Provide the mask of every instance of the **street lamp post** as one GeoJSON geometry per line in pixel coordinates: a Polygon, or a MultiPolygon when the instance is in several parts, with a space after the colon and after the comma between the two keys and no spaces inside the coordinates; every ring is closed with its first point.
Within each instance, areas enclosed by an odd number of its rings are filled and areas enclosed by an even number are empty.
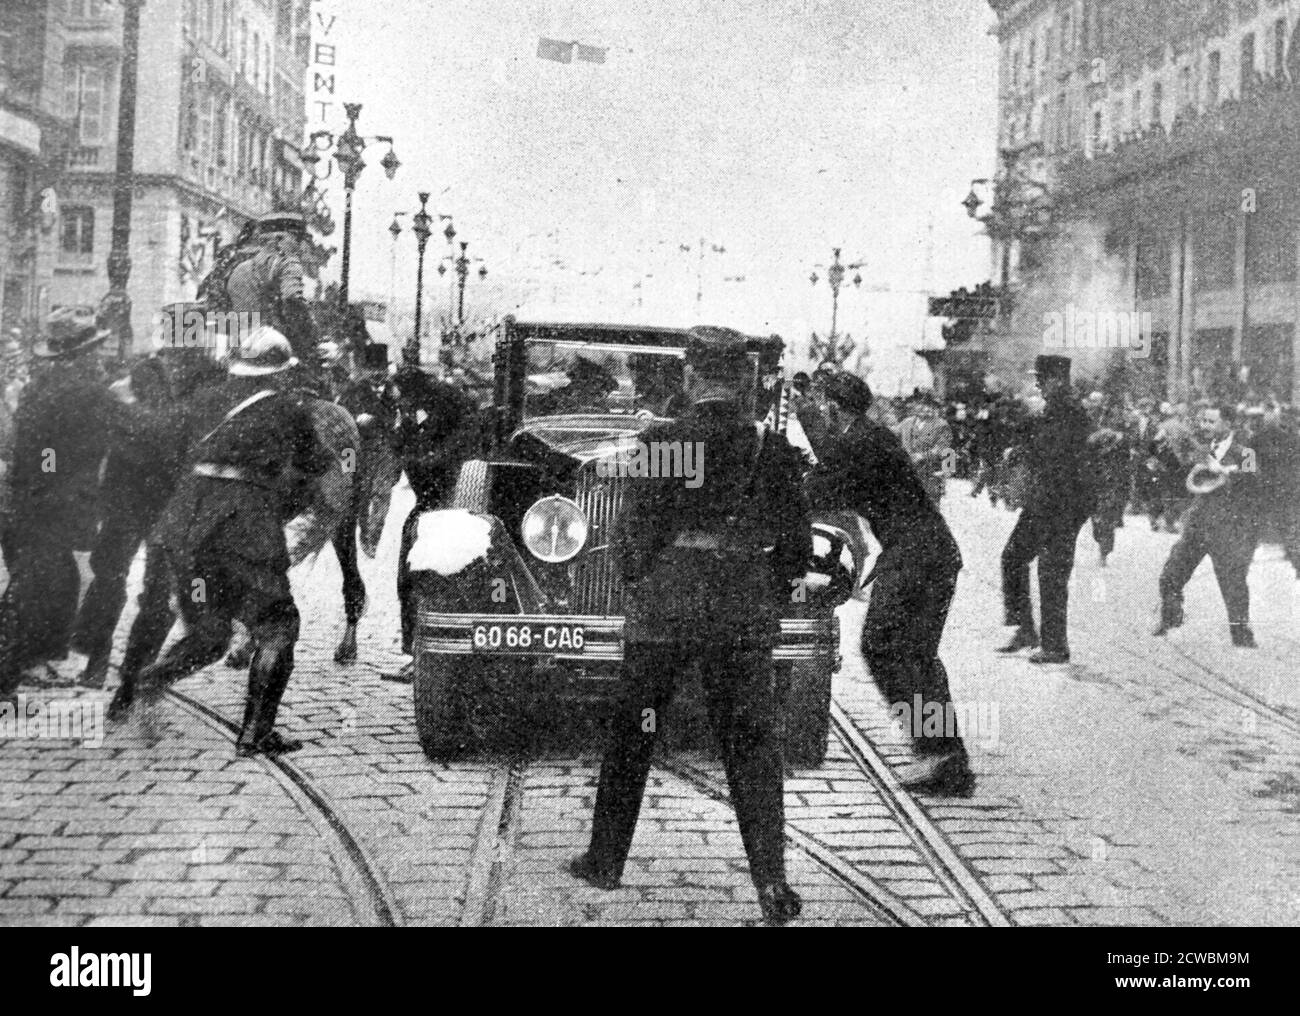
{"type": "Polygon", "coordinates": [[[417,281],[415,311],[415,329],[405,352],[406,363],[417,366],[420,362],[422,315],[423,285],[423,271],[426,245],[431,234],[431,217],[427,211],[427,202],[430,196],[429,192],[420,192],[418,196],[421,203],[420,211],[413,217],[413,229],[416,235],[418,248],[417,281]]]}
{"type": "Polygon", "coordinates": [[[131,270],[130,247],[138,59],[139,55],[140,12],[146,0],[123,0],[123,42],[118,119],[118,130],[113,188],[113,214],[111,230],[111,247],[107,264],[109,290],[101,304],[100,313],[117,335],[119,360],[125,360],[133,345],[131,318],[132,305],[127,288],[131,270]]]}
{"type": "MultiPolygon", "coordinates": [[[[856,270],[863,266],[862,262],[845,265],[841,262],[841,248],[833,248],[833,264],[827,268],[827,280],[832,291],[832,318],[830,334],[828,339],[827,360],[835,361],[838,315],[838,300],[841,287],[848,269],[855,269],[853,280],[855,287],[860,287],[863,278],[856,270]]],[[[815,286],[820,279],[815,270],[810,276],[810,282],[815,286]]]]}
{"type": "Polygon", "coordinates": [[[357,180],[364,167],[362,152],[370,143],[382,143],[390,146],[381,163],[389,180],[393,179],[401,163],[394,152],[392,136],[363,137],[355,130],[362,106],[358,103],[344,103],[344,110],[349,122],[345,131],[336,138],[330,131],[314,131],[301,156],[313,179],[308,185],[308,192],[314,189],[315,180],[327,178],[332,170],[327,157],[325,175],[316,175],[315,166],[321,159],[321,154],[334,146],[333,157],[343,175],[345,192],[344,230],[339,300],[341,312],[346,313],[349,293],[351,232],[353,196],[357,180]]]}

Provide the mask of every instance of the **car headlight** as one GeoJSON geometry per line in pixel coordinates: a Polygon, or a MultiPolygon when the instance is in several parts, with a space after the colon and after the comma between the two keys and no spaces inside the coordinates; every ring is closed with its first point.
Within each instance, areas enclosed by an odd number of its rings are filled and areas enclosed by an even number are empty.
{"type": "Polygon", "coordinates": [[[585,544],[589,529],[588,520],[576,503],[559,495],[553,495],[541,499],[528,509],[522,519],[521,533],[524,544],[535,557],[549,563],[562,563],[575,557],[585,544]]]}

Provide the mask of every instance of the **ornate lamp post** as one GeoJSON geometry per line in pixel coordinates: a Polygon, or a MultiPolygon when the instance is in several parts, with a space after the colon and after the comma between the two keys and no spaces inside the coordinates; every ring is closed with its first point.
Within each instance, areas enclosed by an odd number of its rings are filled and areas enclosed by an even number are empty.
{"type": "Polygon", "coordinates": [[[345,103],[344,107],[349,123],[344,133],[336,137],[329,131],[314,131],[301,157],[312,178],[307,187],[308,194],[315,190],[315,181],[327,179],[332,170],[329,156],[325,156],[326,170],[323,175],[316,172],[316,164],[322,161],[322,153],[326,153],[334,146],[332,158],[344,175],[345,205],[342,262],[339,299],[341,310],[347,312],[350,272],[350,248],[353,196],[357,180],[364,167],[362,153],[368,144],[379,143],[388,144],[388,150],[381,162],[388,179],[393,179],[400,163],[393,148],[393,139],[389,136],[362,137],[356,130],[356,123],[362,107],[360,103],[345,103]]]}
{"type": "Polygon", "coordinates": [[[430,196],[429,192],[420,192],[418,196],[421,203],[420,211],[413,216],[413,229],[416,235],[418,248],[418,257],[415,314],[415,329],[407,345],[404,355],[407,364],[418,365],[420,361],[423,287],[423,274],[425,251],[431,232],[431,217],[427,212],[427,202],[430,196]]]}
{"type": "MultiPolygon", "coordinates": [[[[856,270],[864,266],[862,262],[845,265],[841,263],[841,248],[834,248],[833,264],[827,268],[827,280],[832,291],[832,316],[831,329],[827,345],[827,360],[838,362],[835,357],[837,336],[838,302],[839,294],[847,269],[855,269],[853,280],[855,287],[861,287],[862,277],[856,270]]],[[[810,282],[815,287],[820,278],[814,270],[810,276],[810,282]]]]}
{"type": "MultiPolygon", "coordinates": [[[[462,240],[460,245],[461,253],[455,262],[455,268],[459,283],[457,322],[458,328],[464,324],[464,293],[470,265],[472,261],[477,262],[482,259],[469,259],[466,253],[468,244],[462,240]]],[[[479,279],[484,280],[487,274],[487,267],[483,264],[478,271],[479,279]]]]}
{"type": "Polygon", "coordinates": [[[131,272],[130,241],[133,187],[133,172],[140,15],[145,0],[121,0],[123,9],[123,54],[121,68],[117,139],[113,191],[113,213],[111,231],[111,247],[107,264],[109,291],[100,303],[99,314],[105,325],[115,331],[118,341],[118,359],[124,361],[133,346],[132,307],[127,287],[131,272]]]}

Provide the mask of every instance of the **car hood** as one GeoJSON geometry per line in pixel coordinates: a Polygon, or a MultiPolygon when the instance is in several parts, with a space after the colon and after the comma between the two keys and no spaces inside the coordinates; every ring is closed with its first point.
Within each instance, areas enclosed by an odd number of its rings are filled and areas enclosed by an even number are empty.
{"type": "Polygon", "coordinates": [[[528,421],[517,430],[512,441],[515,446],[532,441],[541,442],[547,449],[570,457],[583,463],[614,454],[619,444],[631,440],[650,427],[668,421],[652,417],[641,418],[622,415],[575,415],[571,416],[541,418],[528,421]]]}

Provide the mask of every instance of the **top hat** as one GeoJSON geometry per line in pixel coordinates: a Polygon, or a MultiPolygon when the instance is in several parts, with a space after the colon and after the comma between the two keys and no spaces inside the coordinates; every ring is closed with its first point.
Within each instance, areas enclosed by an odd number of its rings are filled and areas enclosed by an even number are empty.
{"type": "Polygon", "coordinates": [[[1069,357],[1043,354],[1036,357],[1034,371],[1040,380],[1049,379],[1059,380],[1068,383],[1070,378],[1071,361],[1069,357]]]}
{"type": "Polygon", "coordinates": [[[99,328],[93,312],[70,307],[63,307],[54,311],[46,320],[46,337],[35,345],[32,352],[36,356],[46,358],[69,358],[97,346],[112,334],[111,330],[99,328]]]}
{"type": "Polygon", "coordinates": [[[240,346],[228,369],[229,374],[236,376],[260,376],[279,373],[297,364],[298,360],[293,356],[292,347],[284,335],[271,327],[264,325],[252,330],[245,343],[240,346]]]}
{"type": "Polygon", "coordinates": [[[389,365],[389,348],[387,344],[379,343],[370,343],[359,348],[357,362],[359,369],[366,371],[377,371],[387,373],[389,365]]]}

